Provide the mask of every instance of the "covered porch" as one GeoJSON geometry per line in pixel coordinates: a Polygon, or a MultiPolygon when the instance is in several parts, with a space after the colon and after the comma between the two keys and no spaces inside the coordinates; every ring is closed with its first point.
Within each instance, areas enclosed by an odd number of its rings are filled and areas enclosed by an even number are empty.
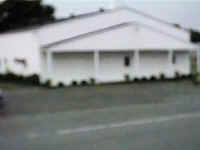
{"type": "Polygon", "coordinates": [[[96,81],[96,83],[104,83],[125,81],[127,75],[131,80],[144,78],[149,79],[152,77],[160,78],[161,74],[168,78],[173,78],[177,72],[183,75],[188,75],[190,72],[190,53],[186,50],[140,50],[134,49],[136,50],[99,50],[77,51],[71,50],[54,51],[52,50],[44,52],[43,63],[45,62],[43,72],[42,74],[44,82],[46,80],[51,80],[53,85],[55,86],[61,83],[68,85],[72,84],[74,81],[78,83],[85,81],[89,83],[92,79],[96,81]]]}

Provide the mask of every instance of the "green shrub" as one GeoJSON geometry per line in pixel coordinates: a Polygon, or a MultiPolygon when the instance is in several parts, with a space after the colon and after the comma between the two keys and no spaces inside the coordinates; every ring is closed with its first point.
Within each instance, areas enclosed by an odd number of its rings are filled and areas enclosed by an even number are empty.
{"type": "Polygon", "coordinates": [[[129,75],[127,74],[124,75],[125,82],[130,82],[131,80],[129,75]]]}
{"type": "Polygon", "coordinates": [[[156,76],[152,75],[150,79],[151,81],[155,81],[157,79],[156,76]]]}
{"type": "Polygon", "coordinates": [[[90,78],[90,84],[94,85],[96,82],[94,78],[90,78]]]}
{"type": "Polygon", "coordinates": [[[189,78],[189,75],[182,75],[182,79],[185,79],[189,78]]]}
{"type": "Polygon", "coordinates": [[[6,79],[6,75],[4,74],[0,74],[0,79],[1,81],[5,81],[6,79]]]}
{"type": "Polygon", "coordinates": [[[181,77],[180,73],[177,71],[175,73],[175,78],[177,78],[177,79],[181,77]]]}
{"type": "Polygon", "coordinates": [[[200,75],[196,76],[196,82],[199,83],[200,83],[200,75]]]}
{"type": "Polygon", "coordinates": [[[8,72],[5,77],[6,77],[6,80],[9,81],[16,81],[18,77],[18,76],[10,72],[8,72]]]}
{"type": "Polygon", "coordinates": [[[134,82],[138,82],[140,80],[138,78],[134,78],[134,82]]]}
{"type": "Polygon", "coordinates": [[[4,77],[4,75],[2,74],[0,74],[0,79],[1,81],[4,77]]]}
{"type": "Polygon", "coordinates": [[[30,76],[29,76],[25,78],[25,82],[29,84],[36,85],[40,85],[40,83],[39,76],[35,74],[30,76]]]}
{"type": "Polygon", "coordinates": [[[84,86],[88,85],[87,81],[83,80],[82,82],[81,80],[81,85],[84,86]]]}
{"type": "Polygon", "coordinates": [[[11,72],[7,72],[9,73],[3,74],[0,76],[0,80],[5,81],[18,82],[18,81],[23,79],[22,78],[20,75],[17,75],[11,72]]]}
{"type": "Polygon", "coordinates": [[[23,75],[19,75],[18,78],[19,82],[23,82],[24,80],[24,76],[23,75]]]}
{"type": "Polygon", "coordinates": [[[72,81],[71,85],[73,86],[77,86],[78,85],[77,81],[72,81]]]}
{"type": "Polygon", "coordinates": [[[58,85],[59,88],[62,88],[66,86],[61,82],[59,82],[58,85]]]}
{"type": "Polygon", "coordinates": [[[163,73],[160,74],[160,79],[163,80],[165,80],[165,74],[163,73]]]}
{"type": "Polygon", "coordinates": [[[192,79],[193,77],[192,73],[191,75],[190,73],[188,76],[188,79],[192,79]]]}
{"type": "Polygon", "coordinates": [[[51,79],[47,80],[44,84],[45,87],[50,88],[52,84],[51,80],[49,80],[51,79]]]}
{"type": "Polygon", "coordinates": [[[3,75],[0,75],[0,79],[1,81],[10,82],[18,83],[22,84],[35,85],[40,85],[40,83],[39,76],[36,74],[26,77],[25,77],[22,75],[18,75],[11,72],[9,72],[3,75]]]}
{"type": "Polygon", "coordinates": [[[193,75],[193,82],[196,84],[200,84],[200,74],[197,74],[193,75]]]}
{"type": "Polygon", "coordinates": [[[142,76],[141,81],[147,81],[148,80],[147,77],[143,77],[142,76]]]}

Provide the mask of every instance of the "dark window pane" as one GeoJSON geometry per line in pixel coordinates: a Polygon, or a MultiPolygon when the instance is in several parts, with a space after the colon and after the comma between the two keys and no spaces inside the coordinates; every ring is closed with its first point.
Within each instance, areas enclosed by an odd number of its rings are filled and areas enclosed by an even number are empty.
{"type": "Polygon", "coordinates": [[[124,64],[126,67],[130,66],[130,59],[127,55],[124,59],[124,64]]]}
{"type": "Polygon", "coordinates": [[[173,55],[172,62],[174,65],[176,62],[176,57],[177,56],[173,55]]]}

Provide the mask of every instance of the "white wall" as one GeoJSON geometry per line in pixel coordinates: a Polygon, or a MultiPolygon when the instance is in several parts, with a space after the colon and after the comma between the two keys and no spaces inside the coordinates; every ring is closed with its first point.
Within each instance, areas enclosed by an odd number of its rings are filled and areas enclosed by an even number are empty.
{"type": "Polygon", "coordinates": [[[38,74],[40,73],[40,69],[39,48],[38,42],[36,38],[33,34],[34,33],[30,32],[26,31],[28,32],[24,32],[6,33],[1,35],[0,42],[0,58],[2,62],[2,59],[5,63],[6,60],[6,64],[4,63],[4,70],[0,69],[3,72],[0,72],[1,73],[5,73],[6,70],[8,70],[18,74],[28,75],[36,73],[38,74]],[[25,68],[24,66],[20,64],[15,62],[15,59],[25,59],[27,63],[27,65],[25,68]]]}
{"type": "Polygon", "coordinates": [[[52,65],[52,74],[51,72],[52,78],[52,84],[55,85],[59,83],[60,82],[62,82],[66,84],[71,84],[71,82],[75,80],[76,81],[80,83],[80,82],[84,80],[89,81],[91,77],[92,79],[94,76],[94,68],[93,53],[54,53],[52,57],[53,58],[52,65]]]}
{"type": "Polygon", "coordinates": [[[139,68],[137,76],[141,78],[143,77],[150,78],[153,76],[159,78],[161,74],[165,74],[167,78],[169,69],[168,53],[167,51],[165,52],[149,52],[145,51],[147,52],[140,52],[140,57],[139,68]]]}
{"type": "Polygon", "coordinates": [[[159,78],[161,74],[164,74],[166,78],[171,78],[175,77],[177,71],[180,75],[188,75],[191,73],[190,56],[190,52],[186,51],[173,51],[173,55],[175,56],[175,62],[169,61],[169,52],[153,52],[143,51],[145,52],[140,52],[140,59],[139,68],[139,72],[137,76],[140,78],[144,77],[149,78],[151,78],[153,74],[153,76],[159,78]],[[170,67],[170,63],[172,64],[171,69],[170,67]]]}
{"type": "Polygon", "coordinates": [[[131,78],[134,71],[134,58],[133,60],[134,55],[134,51],[130,52],[100,52],[100,59],[99,74],[98,81],[101,82],[107,82],[122,81],[125,79],[125,75],[129,75],[131,78]],[[125,66],[124,61],[125,56],[128,56],[130,59],[130,66],[125,66]]]}
{"type": "Polygon", "coordinates": [[[176,58],[176,61],[174,65],[174,71],[180,73],[180,74],[184,74],[187,75],[191,73],[191,67],[190,62],[191,64],[190,59],[190,53],[188,52],[175,52],[174,54],[176,58]]]}

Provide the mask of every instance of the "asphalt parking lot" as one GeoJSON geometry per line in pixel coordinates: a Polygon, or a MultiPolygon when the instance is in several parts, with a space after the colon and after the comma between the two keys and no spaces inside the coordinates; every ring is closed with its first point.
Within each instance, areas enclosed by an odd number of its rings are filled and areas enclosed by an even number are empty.
{"type": "Polygon", "coordinates": [[[171,103],[178,103],[182,102],[191,103],[199,101],[200,93],[200,87],[195,85],[189,80],[182,80],[178,81],[159,81],[132,83],[126,84],[104,85],[93,86],[75,87],[69,87],[57,89],[50,89],[39,87],[24,86],[20,85],[12,84],[0,83],[0,86],[4,91],[7,102],[7,106],[6,110],[7,116],[24,115],[31,115],[43,113],[48,113],[65,112],[77,110],[92,110],[111,107],[124,106],[136,105],[141,104],[148,104],[171,103]]]}
{"type": "Polygon", "coordinates": [[[6,114],[0,117],[0,149],[5,150],[23,150],[30,149],[37,150],[47,149],[51,150],[58,149],[97,149],[145,149],[151,150],[160,149],[167,149],[198,150],[200,147],[199,141],[200,137],[200,132],[199,128],[200,122],[200,87],[195,85],[189,80],[178,80],[176,81],[155,81],[141,82],[126,84],[105,85],[76,87],[71,87],[56,89],[50,89],[39,87],[26,86],[7,83],[0,83],[0,87],[4,90],[7,103],[6,114]]]}

